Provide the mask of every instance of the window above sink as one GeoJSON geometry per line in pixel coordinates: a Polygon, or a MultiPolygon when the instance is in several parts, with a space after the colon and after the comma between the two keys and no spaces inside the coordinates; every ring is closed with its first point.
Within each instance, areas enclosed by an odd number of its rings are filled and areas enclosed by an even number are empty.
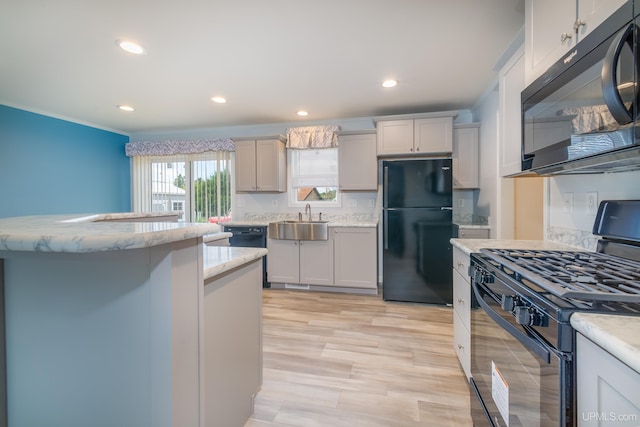
{"type": "Polygon", "coordinates": [[[301,150],[287,149],[288,163],[288,190],[290,207],[304,207],[307,203],[314,207],[341,207],[341,199],[338,187],[338,152],[336,148],[327,148],[323,149],[311,149],[301,150]]]}

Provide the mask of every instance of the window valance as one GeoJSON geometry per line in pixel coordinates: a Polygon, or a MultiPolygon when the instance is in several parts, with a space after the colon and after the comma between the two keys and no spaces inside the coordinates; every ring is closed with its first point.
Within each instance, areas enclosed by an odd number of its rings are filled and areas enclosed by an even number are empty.
{"type": "Polygon", "coordinates": [[[340,127],[336,125],[331,125],[329,126],[315,126],[291,128],[286,129],[287,143],[287,148],[296,149],[307,149],[330,148],[334,148],[338,145],[336,132],[340,131],[340,127]]]}
{"type": "Polygon", "coordinates": [[[153,141],[143,141],[126,143],[125,150],[127,156],[149,156],[203,153],[209,151],[235,151],[235,144],[230,138],[221,138],[217,139],[185,140],[153,141]]]}

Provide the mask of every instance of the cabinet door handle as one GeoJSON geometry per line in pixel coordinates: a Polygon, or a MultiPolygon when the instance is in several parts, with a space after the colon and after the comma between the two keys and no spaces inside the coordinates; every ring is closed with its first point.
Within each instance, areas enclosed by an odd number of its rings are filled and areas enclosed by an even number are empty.
{"type": "Polygon", "coordinates": [[[458,302],[459,304],[463,304],[464,302],[465,301],[461,298],[458,298],[458,302]]]}
{"type": "Polygon", "coordinates": [[[458,349],[460,350],[465,349],[463,348],[465,347],[460,344],[458,344],[458,349]]]}
{"type": "Polygon", "coordinates": [[[586,26],[586,21],[584,21],[578,18],[575,22],[573,27],[575,32],[578,33],[580,28],[584,26],[586,26]]]}
{"type": "Polygon", "coordinates": [[[563,32],[560,37],[561,44],[562,43],[563,43],[569,39],[573,38],[572,37],[572,35],[568,33],[564,32],[563,32]]]}

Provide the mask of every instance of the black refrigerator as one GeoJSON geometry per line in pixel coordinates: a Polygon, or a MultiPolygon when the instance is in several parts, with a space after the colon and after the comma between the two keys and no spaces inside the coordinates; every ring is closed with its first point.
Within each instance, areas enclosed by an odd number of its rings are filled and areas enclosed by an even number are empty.
{"type": "Polygon", "coordinates": [[[452,163],[450,158],[406,160],[388,160],[382,162],[383,186],[383,299],[387,300],[441,304],[452,304],[452,251],[450,241],[453,235],[452,212],[452,163]]]}

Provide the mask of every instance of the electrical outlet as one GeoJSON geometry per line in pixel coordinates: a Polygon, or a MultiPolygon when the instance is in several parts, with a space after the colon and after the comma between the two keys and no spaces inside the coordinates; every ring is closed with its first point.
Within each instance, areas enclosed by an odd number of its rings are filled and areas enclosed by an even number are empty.
{"type": "Polygon", "coordinates": [[[271,203],[272,207],[277,207],[278,205],[278,201],[277,199],[273,199],[271,203]]]}
{"type": "Polygon", "coordinates": [[[598,207],[598,193],[596,192],[590,192],[586,193],[586,213],[590,215],[596,215],[598,207]]]}
{"type": "Polygon", "coordinates": [[[562,194],[563,202],[563,212],[566,213],[572,213],[573,211],[573,201],[574,201],[573,197],[573,193],[564,193],[562,194]]]}
{"type": "Polygon", "coordinates": [[[374,208],[375,206],[375,199],[369,199],[368,204],[370,208],[374,208]]]}

